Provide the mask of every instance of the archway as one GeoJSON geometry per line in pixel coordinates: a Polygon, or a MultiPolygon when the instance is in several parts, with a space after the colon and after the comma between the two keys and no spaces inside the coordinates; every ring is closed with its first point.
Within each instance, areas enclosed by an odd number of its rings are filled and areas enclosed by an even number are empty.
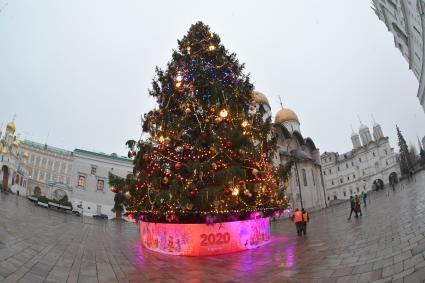
{"type": "Polygon", "coordinates": [[[377,180],[373,181],[372,185],[372,189],[377,191],[380,190],[384,189],[384,182],[380,179],[375,179],[377,180]]]}
{"type": "Polygon", "coordinates": [[[4,191],[7,191],[9,179],[9,168],[5,165],[3,165],[2,170],[3,173],[2,188],[4,191]]]}
{"type": "Polygon", "coordinates": [[[40,187],[36,186],[34,189],[34,195],[37,196],[41,196],[41,191],[40,187]]]}
{"type": "Polygon", "coordinates": [[[398,183],[398,177],[396,172],[392,172],[389,176],[389,183],[390,185],[394,185],[398,183]]]}

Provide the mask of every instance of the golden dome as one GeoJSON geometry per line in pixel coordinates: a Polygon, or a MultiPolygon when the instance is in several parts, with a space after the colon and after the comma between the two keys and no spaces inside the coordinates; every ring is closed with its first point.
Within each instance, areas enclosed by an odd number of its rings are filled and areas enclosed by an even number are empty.
{"type": "Polygon", "coordinates": [[[21,146],[20,145],[20,142],[17,138],[12,144],[12,146],[17,147],[21,146]]]}
{"type": "Polygon", "coordinates": [[[288,108],[284,108],[280,110],[279,110],[276,115],[275,118],[275,123],[282,123],[286,121],[295,121],[299,122],[298,116],[297,116],[295,112],[288,108]]]}
{"type": "Polygon", "coordinates": [[[15,133],[16,128],[14,123],[15,122],[11,121],[7,124],[7,128],[6,126],[7,130],[8,130],[13,133],[14,131],[15,133]]]}
{"type": "Polygon", "coordinates": [[[29,158],[29,153],[28,152],[24,152],[22,156],[24,157],[22,158],[27,158],[25,159],[29,158]]]}
{"type": "Polygon", "coordinates": [[[262,93],[258,91],[254,90],[252,93],[254,98],[254,101],[257,103],[261,104],[265,104],[269,106],[270,106],[269,102],[266,96],[262,93]]]}

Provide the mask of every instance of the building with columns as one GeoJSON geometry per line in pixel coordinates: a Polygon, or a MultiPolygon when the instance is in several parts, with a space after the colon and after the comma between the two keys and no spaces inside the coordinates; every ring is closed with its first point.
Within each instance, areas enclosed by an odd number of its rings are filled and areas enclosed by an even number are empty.
{"type": "Polygon", "coordinates": [[[386,24],[388,30],[393,34],[395,47],[399,49],[402,55],[408,63],[409,68],[413,73],[419,82],[419,86],[417,96],[424,111],[425,111],[425,68],[424,59],[425,17],[425,0],[372,0],[374,11],[380,20],[386,24]]]}
{"type": "MultiPolygon", "coordinates": [[[[308,137],[304,138],[301,132],[300,125],[300,121],[296,113],[287,107],[282,107],[276,114],[274,120],[274,131],[277,137],[278,152],[274,159],[276,165],[286,165],[291,159],[294,163],[291,170],[291,175],[288,181],[286,191],[289,203],[292,208],[305,208],[309,210],[316,210],[326,207],[325,191],[321,174],[320,151],[315,145],[312,139],[308,137]]],[[[272,116],[270,104],[266,96],[258,91],[254,91],[254,99],[256,103],[256,107],[262,107],[266,110],[265,119],[272,116]]]]}
{"type": "Polygon", "coordinates": [[[24,196],[44,196],[50,199],[60,200],[66,196],[73,208],[87,216],[91,216],[102,213],[112,219],[116,215],[111,211],[113,207],[115,194],[110,190],[108,172],[124,178],[133,171],[133,165],[131,160],[125,157],[119,157],[115,154],[107,154],[78,149],[71,151],[28,140],[20,141],[15,134],[16,128],[13,120],[7,124],[4,136],[0,126],[0,185],[1,191],[7,191],[24,196]]]}
{"type": "Polygon", "coordinates": [[[25,154],[21,154],[20,149],[21,142],[15,134],[16,128],[14,121],[10,121],[7,125],[4,135],[2,135],[2,129],[0,126],[0,181],[1,179],[0,187],[3,192],[11,191],[17,194],[23,195],[27,195],[28,178],[29,180],[28,169],[25,164],[29,155],[25,154]]]}
{"type": "Polygon", "coordinates": [[[390,146],[388,137],[385,136],[380,125],[374,121],[373,124],[373,139],[368,127],[360,122],[359,132],[352,132],[351,139],[353,148],[351,151],[341,154],[334,152],[324,152],[321,156],[322,171],[326,190],[326,196],[328,201],[348,198],[364,191],[369,191],[373,189],[380,189],[393,182],[397,182],[401,172],[394,153],[394,149],[390,146]]]}
{"type": "Polygon", "coordinates": [[[73,157],[73,152],[54,147],[46,144],[42,144],[28,140],[24,140],[21,144],[20,150],[27,155],[26,164],[29,169],[29,173],[28,194],[31,195],[39,196],[43,195],[49,198],[58,200],[63,198],[66,194],[69,200],[71,198],[72,190],[70,186],[70,173],[72,169],[73,157]]]}

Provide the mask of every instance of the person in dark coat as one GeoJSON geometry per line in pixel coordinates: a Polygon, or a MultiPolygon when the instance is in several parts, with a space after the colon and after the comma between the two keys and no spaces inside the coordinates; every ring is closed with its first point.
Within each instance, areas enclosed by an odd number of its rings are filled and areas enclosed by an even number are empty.
{"type": "Polygon", "coordinates": [[[307,229],[307,224],[309,221],[309,215],[307,211],[303,208],[302,209],[302,219],[303,217],[302,232],[305,236],[306,235],[307,229]]]}
{"type": "Polygon", "coordinates": [[[358,214],[360,214],[361,217],[362,215],[361,207],[360,203],[360,199],[358,195],[355,195],[355,209],[358,214]]]}
{"type": "Polygon", "coordinates": [[[358,215],[356,209],[356,204],[354,199],[353,196],[350,196],[350,204],[351,208],[350,213],[348,220],[350,220],[353,212],[355,213],[355,216],[357,219],[358,215]]]}

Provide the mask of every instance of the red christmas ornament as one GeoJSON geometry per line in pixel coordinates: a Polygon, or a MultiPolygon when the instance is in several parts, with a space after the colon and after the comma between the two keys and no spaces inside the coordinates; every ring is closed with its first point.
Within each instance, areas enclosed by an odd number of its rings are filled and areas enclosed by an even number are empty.
{"type": "Polygon", "coordinates": [[[230,140],[229,139],[226,143],[227,147],[229,147],[229,148],[233,146],[233,142],[230,140]]]}
{"type": "Polygon", "coordinates": [[[185,144],[185,150],[189,151],[191,149],[191,145],[187,144],[186,146],[185,144]]]}
{"type": "Polygon", "coordinates": [[[231,194],[231,190],[228,188],[227,187],[224,191],[224,194],[227,196],[231,194]]]}
{"type": "Polygon", "coordinates": [[[241,187],[245,186],[245,181],[241,180],[239,182],[239,186],[241,187]]]}
{"type": "Polygon", "coordinates": [[[183,89],[185,88],[179,88],[178,91],[180,94],[183,94],[185,90],[183,89]]]}
{"type": "Polygon", "coordinates": [[[175,165],[175,168],[177,171],[181,169],[182,168],[182,164],[179,162],[178,161],[175,165]]]}
{"type": "Polygon", "coordinates": [[[160,111],[159,114],[162,118],[164,116],[164,112],[162,111],[160,111]]]}
{"type": "Polygon", "coordinates": [[[134,220],[134,215],[132,214],[128,214],[128,219],[133,220],[134,220]]]}
{"type": "Polygon", "coordinates": [[[196,190],[192,190],[190,193],[192,197],[195,197],[198,193],[198,191],[196,190]]]}

